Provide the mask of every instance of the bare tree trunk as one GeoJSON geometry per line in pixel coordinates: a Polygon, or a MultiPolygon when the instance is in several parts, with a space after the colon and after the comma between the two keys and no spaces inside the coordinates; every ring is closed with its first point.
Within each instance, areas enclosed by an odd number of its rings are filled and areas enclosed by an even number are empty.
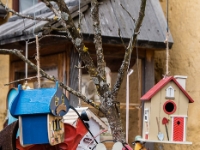
{"type": "MultiPolygon", "coordinates": [[[[139,32],[139,31],[144,15],[146,3],[146,0],[142,0],[141,3],[140,12],[139,17],[136,23],[136,27],[135,27],[133,36],[131,38],[127,49],[126,50],[123,62],[121,66],[118,74],[118,78],[114,87],[113,91],[111,92],[104,78],[99,78],[99,80],[100,84],[98,86],[101,98],[100,97],[101,103],[101,104],[100,108],[108,120],[112,133],[113,137],[115,141],[119,141],[123,143],[127,142],[129,141],[125,141],[125,134],[122,126],[119,109],[119,103],[118,103],[116,98],[120,88],[125,75],[125,72],[128,71],[128,68],[130,64],[130,60],[132,52],[132,50],[135,45],[136,38],[139,32]]],[[[91,7],[92,13],[93,24],[94,30],[94,40],[97,57],[97,71],[99,76],[97,77],[105,77],[105,65],[104,61],[102,43],[100,25],[99,20],[98,5],[99,5],[97,0],[92,0],[91,5],[92,3],[92,9],[91,7]]]]}

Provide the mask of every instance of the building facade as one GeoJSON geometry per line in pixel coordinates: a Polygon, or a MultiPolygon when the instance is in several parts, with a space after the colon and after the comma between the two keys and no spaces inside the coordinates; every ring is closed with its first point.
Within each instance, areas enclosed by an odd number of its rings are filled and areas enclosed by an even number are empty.
{"type": "MultiPolygon", "coordinates": [[[[157,149],[164,148],[162,149],[184,150],[188,150],[199,149],[199,135],[200,127],[199,129],[200,123],[200,119],[197,119],[199,111],[199,107],[200,99],[199,101],[200,93],[200,80],[199,76],[200,72],[200,67],[199,63],[200,55],[199,51],[200,45],[200,30],[199,21],[200,9],[199,11],[200,2],[199,0],[187,1],[183,1],[169,0],[169,5],[168,9],[169,17],[169,25],[172,36],[173,36],[174,44],[172,48],[169,53],[170,57],[169,66],[170,75],[184,75],[188,77],[186,84],[186,90],[195,101],[193,104],[189,105],[188,114],[188,128],[187,137],[188,141],[192,141],[194,143],[191,145],[176,145],[162,144],[164,145],[158,144],[156,145],[157,149]]],[[[163,74],[165,74],[165,51],[161,52],[155,52],[155,67],[156,81],[159,81],[163,74]]],[[[166,0],[159,0],[166,15],[166,0]]]]}

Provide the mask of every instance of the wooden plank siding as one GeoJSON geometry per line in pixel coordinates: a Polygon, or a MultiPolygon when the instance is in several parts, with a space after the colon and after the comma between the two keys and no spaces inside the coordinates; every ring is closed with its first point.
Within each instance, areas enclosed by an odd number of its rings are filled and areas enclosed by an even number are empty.
{"type": "MultiPolygon", "coordinates": [[[[72,46],[70,53],[70,71],[69,69],[70,77],[69,86],[73,89],[77,91],[79,91],[78,86],[79,81],[78,83],[79,78],[78,80],[78,75],[79,69],[75,67],[78,66],[79,55],[75,48],[73,47],[72,46]]],[[[78,106],[78,97],[77,97],[74,95],[70,93],[69,98],[70,100],[70,104],[75,107],[76,106],[78,106]]]]}
{"type": "MultiPolygon", "coordinates": [[[[54,67],[56,67],[58,71],[58,77],[60,81],[63,81],[63,71],[64,73],[63,63],[65,58],[63,57],[66,56],[62,53],[61,53],[53,55],[45,56],[40,57],[40,61],[41,67],[42,69],[46,69],[54,67]]],[[[25,63],[22,61],[16,61],[12,62],[11,60],[10,65],[10,81],[14,81],[18,79],[23,79],[25,74],[25,63]]],[[[30,65],[28,68],[28,76],[30,77],[32,76],[36,76],[36,71],[31,68],[30,69],[30,65]]],[[[36,62],[35,58],[29,58],[35,65],[36,63],[36,62]]],[[[11,84],[10,87],[16,87],[18,83],[16,84],[11,84]]],[[[30,81],[29,80],[27,81],[32,83],[37,80],[35,79],[34,79],[30,81]]],[[[25,82],[19,82],[22,84],[25,82]]]]}

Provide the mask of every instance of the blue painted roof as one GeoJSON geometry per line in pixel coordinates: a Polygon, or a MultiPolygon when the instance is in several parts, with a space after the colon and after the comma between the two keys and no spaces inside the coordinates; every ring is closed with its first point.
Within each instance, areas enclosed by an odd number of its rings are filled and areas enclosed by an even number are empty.
{"type": "Polygon", "coordinates": [[[35,114],[43,114],[50,113],[50,103],[51,101],[58,89],[56,88],[46,88],[36,89],[22,90],[21,85],[19,85],[18,88],[19,93],[18,93],[13,102],[10,109],[10,113],[15,117],[20,115],[35,114]]]}
{"type": "MultiPolygon", "coordinates": [[[[13,88],[11,89],[10,89],[7,95],[7,97],[8,109],[10,110],[11,106],[11,105],[13,102],[13,101],[18,94],[18,90],[14,88],[13,88]]],[[[17,119],[12,116],[8,110],[8,125],[16,121],[17,119]]]]}

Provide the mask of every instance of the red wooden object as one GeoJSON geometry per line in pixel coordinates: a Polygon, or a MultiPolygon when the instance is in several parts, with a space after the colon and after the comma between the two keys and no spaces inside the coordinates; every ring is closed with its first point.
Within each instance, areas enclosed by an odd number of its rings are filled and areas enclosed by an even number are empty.
{"type": "Polygon", "coordinates": [[[84,125],[80,119],[77,120],[76,128],[72,126],[69,124],[65,124],[65,138],[64,143],[59,144],[59,148],[62,150],[75,150],[83,137],[88,131],[85,127],[84,125]]]}
{"type": "Polygon", "coordinates": [[[184,131],[184,118],[182,117],[174,117],[173,133],[173,141],[183,141],[184,131]]]}
{"type": "Polygon", "coordinates": [[[122,150],[133,150],[129,145],[125,145],[127,147],[125,148],[124,146],[122,150]]]}
{"type": "Polygon", "coordinates": [[[164,125],[168,123],[169,120],[168,119],[164,117],[162,120],[162,124],[164,124],[164,125]]]}

